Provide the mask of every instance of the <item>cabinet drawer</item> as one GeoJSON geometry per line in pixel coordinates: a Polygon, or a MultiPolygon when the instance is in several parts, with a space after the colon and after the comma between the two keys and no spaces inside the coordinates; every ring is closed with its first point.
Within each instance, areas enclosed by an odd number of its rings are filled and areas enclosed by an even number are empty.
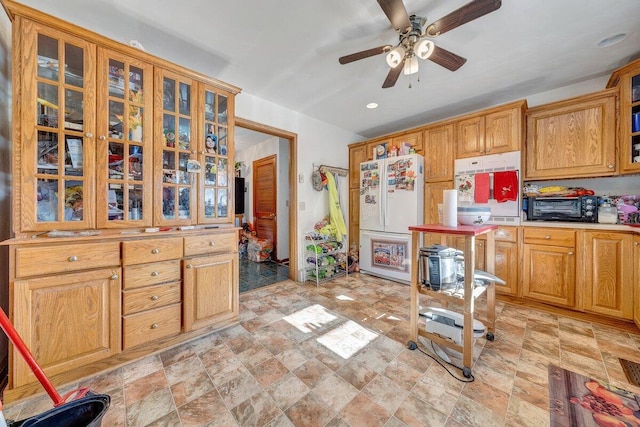
{"type": "Polygon", "coordinates": [[[144,288],[128,290],[122,292],[123,300],[123,315],[127,315],[143,311],[157,308],[180,302],[181,294],[181,282],[174,282],[165,284],[145,287],[144,288]]]}
{"type": "Polygon", "coordinates": [[[123,317],[123,349],[127,349],[132,347],[164,337],[178,334],[181,329],[181,304],[177,303],[167,307],[160,308],[126,316],[123,317]]]}
{"type": "Polygon", "coordinates": [[[119,242],[100,243],[67,245],[59,245],[43,247],[21,247],[16,249],[16,278],[82,270],[120,265],[120,253],[119,242]]]}
{"type": "Polygon", "coordinates": [[[518,238],[517,237],[517,227],[499,227],[495,232],[495,241],[513,242],[517,242],[518,238]]]}
{"type": "Polygon", "coordinates": [[[533,244],[550,245],[568,247],[575,247],[575,231],[571,230],[558,229],[554,228],[530,228],[524,227],[524,244],[533,244]]]}
{"type": "Polygon", "coordinates": [[[232,231],[234,232],[212,234],[199,236],[191,236],[185,237],[185,256],[190,256],[209,253],[237,252],[238,242],[237,231],[232,231]]]}
{"type": "Polygon", "coordinates": [[[124,283],[123,288],[127,289],[143,287],[167,282],[178,281],[181,279],[181,273],[180,260],[173,260],[160,262],[134,265],[124,267],[124,283]]]}
{"type": "Polygon", "coordinates": [[[176,238],[154,239],[131,241],[123,242],[123,265],[129,265],[147,263],[182,258],[183,254],[183,242],[181,236],[176,238]]]}

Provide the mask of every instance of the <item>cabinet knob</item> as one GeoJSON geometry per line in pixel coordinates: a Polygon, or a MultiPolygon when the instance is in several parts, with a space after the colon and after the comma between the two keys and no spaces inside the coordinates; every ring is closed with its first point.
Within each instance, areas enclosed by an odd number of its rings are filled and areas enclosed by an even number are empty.
{"type": "Polygon", "coordinates": [[[98,138],[103,141],[106,140],[106,136],[102,135],[98,138]]]}
{"type": "Polygon", "coordinates": [[[159,275],[159,272],[155,271],[154,270],[151,274],[152,277],[155,277],[159,275]]]}
{"type": "Polygon", "coordinates": [[[155,301],[159,299],[159,296],[155,295],[154,294],[151,298],[152,301],[155,301]]]}
{"type": "Polygon", "coordinates": [[[614,164],[609,164],[608,167],[609,169],[613,169],[614,168],[614,164]]]}
{"type": "Polygon", "coordinates": [[[113,274],[111,277],[112,280],[117,280],[119,278],[118,274],[113,274]]]}
{"type": "Polygon", "coordinates": [[[209,244],[209,246],[215,246],[215,242],[214,241],[210,241],[209,244]]]}
{"type": "Polygon", "coordinates": [[[93,138],[93,133],[88,132],[85,136],[88,138],[93,138]]]}
{"type": "Polygon", "coordinates": [[[151,326],[151,329],[156,329],[158,328],[158,324],[157,323],[153,323],[151,326]]]}
{"type": "Polygon", "coordinates": [[[189,269],[193,268],[194,267],[190,264],[187,264],[186,268],[189,269]]]}
{"type": "Polygon", "coordinates": [[[636,246],[640,246],[640,243],[638,242],[634,242],[635,247],[636,246]]]}
{"type": "Polygon", "coordinates": [[[78,260],[78,257],[76,256],[70,256],[68,259],[69,262],[74,262],[78,260]]]}
{"type": "Polygon", "coordinates": [[[546,235],[545,238],[547,240],[548,240],[552,237],[550,235],[546,235]]]}
{"type": "Polygon", "coordinates": [[[157,254],[161,251],[157,248],[153,248],[155,249],[152,249],[151,253],[153,254],[157,254]]]}
{"type": "Polygon", "coordinates": [[[481,243],[479,243],[478,246],[481,247],[484,245],[481,243]]]}
{"type": "Polygon", "coordinates": [[[572,255],[575,253],[571,251],[567,253],[569,254],[567,255],[572,255]]]}

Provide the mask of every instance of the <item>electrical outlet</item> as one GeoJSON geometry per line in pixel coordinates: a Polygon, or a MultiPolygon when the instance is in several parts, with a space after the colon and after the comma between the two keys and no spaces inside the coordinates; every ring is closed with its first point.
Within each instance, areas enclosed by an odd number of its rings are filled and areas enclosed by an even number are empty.
{"type": "Polygon", "coordinates": [[[301,201],[300,203],[299,201],[299,209],[300,211],[304,211],[306,209],[306,205],[305,202],[301,201]]]}
{"type": "Polygon", "coordinates": [[[303,174],[299,174],[298,178],[298,182],[301,184],[304,183],[304,176],[303,174]]]}

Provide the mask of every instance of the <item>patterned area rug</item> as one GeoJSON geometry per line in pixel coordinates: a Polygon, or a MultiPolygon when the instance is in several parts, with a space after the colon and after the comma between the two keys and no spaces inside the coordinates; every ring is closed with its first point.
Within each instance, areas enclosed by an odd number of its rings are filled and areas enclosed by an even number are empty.
{"type": "Polygon", "coordinates": [[[640,396],[629,392],[550,364],[548,371],[549,375],[549,388],[551,427],[640,427],[640,396]]]}

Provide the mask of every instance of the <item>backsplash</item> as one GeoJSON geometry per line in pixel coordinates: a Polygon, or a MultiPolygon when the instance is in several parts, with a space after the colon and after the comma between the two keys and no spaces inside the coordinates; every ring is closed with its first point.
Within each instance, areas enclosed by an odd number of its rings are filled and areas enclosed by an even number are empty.
{"type": "Polygon", "coordinates": [[[523,183],[530,183],[538,185],[539,187],[548,186],[582,187],[593,190],[597,196],[625,195],[630,194],[640,194],[640,175],[625,175],[627,176],[592,178],[568,179],[563,180],[525,181],[523,183]]]}

